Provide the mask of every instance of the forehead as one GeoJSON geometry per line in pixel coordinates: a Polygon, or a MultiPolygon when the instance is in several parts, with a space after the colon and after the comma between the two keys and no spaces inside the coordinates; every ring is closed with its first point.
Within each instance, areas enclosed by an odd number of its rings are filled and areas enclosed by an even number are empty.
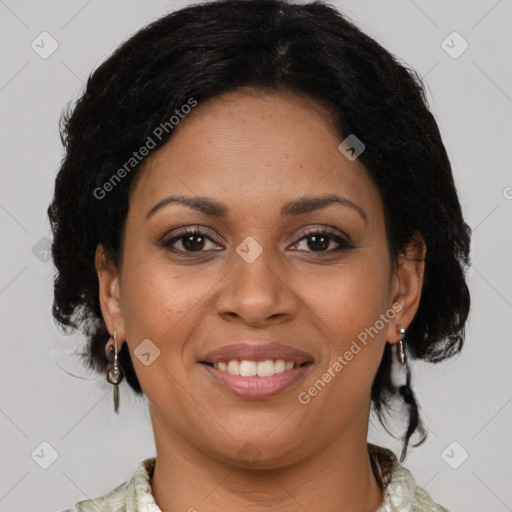
{"type": "Polygon", "coordinates": [[[269,205],[312,194],[341,193],[356,202],[375,203],[377,191],[365,168],[358,160],[350,161],[337,149],[342,139],[330,111],[317,100],[287,92],[270,93],[248,90],[225,94],[201,103],[182,119],[167,143],[148,157],[140,171],[141,176],[132,195],[133,208],[148,211],[157,202],[167,195],[180,194],[215,197],[233,206],[230,210],[261,212],[269,210],[269,205]]]}

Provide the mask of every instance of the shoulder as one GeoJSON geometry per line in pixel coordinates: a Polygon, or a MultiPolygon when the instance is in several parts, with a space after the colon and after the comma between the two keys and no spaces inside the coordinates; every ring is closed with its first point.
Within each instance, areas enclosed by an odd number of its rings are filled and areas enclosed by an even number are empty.
{"type": "Polygon", "coordinates": [[[70,508],[61,512],[125,512],[127,482],[125,482],[108,493],[102,496],[92,499],[83,500],[76,503],[70,508]]]}
{"type": "Polygon", "coordinates": [[[384,491],[384,497],[382,505],[376,512],[449,512],[446,508],[436,503],[424,489],[418,485],[409,470],[402,466],[393,452],[386,448],[368,443],[368,451],[377,477],[384,491]]]}
{"type": "Polygon", "coordinates": [[[79,501],[70,508],[61,512],[162,512],[156,505],[151,492],[150,481],[156,458],[149,458],[139,462],[130,480],[124,482],[106,494],[96,498],[79,501]]]}

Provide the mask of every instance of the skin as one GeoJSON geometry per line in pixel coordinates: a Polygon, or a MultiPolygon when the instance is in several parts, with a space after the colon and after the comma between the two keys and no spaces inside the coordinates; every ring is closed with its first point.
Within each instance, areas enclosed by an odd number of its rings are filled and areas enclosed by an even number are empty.
{"type": "Polygon", "coordinates": [[[386,344],[400,341],[399,327],[410,325],[418,306],[423,281],[425,246],[418,238],[395,263],[390,260],[385,230],[383,207],[379,192],[360,160],[350,161],[337,149],[342,139],[327,109],[315,100],[286,92],[266,93],[244,89],[202,102],[177,126],[171,140],[147,158],[130,198],[120,268],[110,263],[101,244],[97,247],[96,260],[103,316],[111,335],[116,329],[118,345],[127,342],[138,379],[148,400],[158,456],[151,487],[157,504],[167,512],[195,510],[209,512],[231,510],[270,511],[338,511],[341,502],[345,511],[375,511],[384,498],[371,466],[366,446],[372,384],[386,344]],[[248,337],[287,344],[310,353],[315,362],[300,384],[276,397],[258,400],[238,398],[215,384],[198,362],[198,355],[248,337]],[[374,324],[395,303],[402,308],[322,390],[305,405],[297,400],[298,393],[309,389],[357,339],[357,335],[374,324]],[[296,217],[280,218],[280,207],[286,202],[300,198],[335,193],[354,202],[365,212],[366,220],[354,209],[337,203],[296,217]],[[181,204],[170,204],[144,219],[153,206],[168,195],[200,196],[215,199],[230,209],[226,218],[212,217],[181,204]],[[181,255],[158,244],[177,235],[182,227],[198,228],[209,238],[195,251],[178,239],[173,246],[181,255]],[[323,249],[302,232],[329,229],[350,239],[353,247],[321,256],[340,246],[333,238],[323,249]],[[248,264],[235,250],[250,235],[264,250],[256,260],[248,264]],[[147,338],[160,349],[160,355],[146,367],[133,352],[147,338]],[[245,461],[241,455],[249,451],[255,460],[245,461]]]}

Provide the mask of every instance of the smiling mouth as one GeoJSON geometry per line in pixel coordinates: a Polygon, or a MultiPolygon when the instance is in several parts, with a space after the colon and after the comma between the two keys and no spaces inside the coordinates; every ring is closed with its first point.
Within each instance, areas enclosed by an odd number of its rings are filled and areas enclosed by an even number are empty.
{"type": "Polygon", "coordinates": [[[278,396],[296,386],[306,378],[314,364],[314,358],[311,354],[289,345],[274,343],[261,343],[261,340],[242,340],[237,343],[221,347],[199,356],[197,362],[211,381],[228,393],[244,399],[268,399],[278,396]]]}
{"type": "Polygon", "coordinates": [[[205,361],[201,362],[203,364],[230,375],[245,377],[270,377],[312,364],[312,362],[308,361],[303,363],[299,363],[292,361],[287,361],[283,359],[269,359],[262,361],[241,360],[234,359],[227,361],[219,361],[215,363],[205,361]]]}
{"type": "Polygon", "coordinates": [[[266,360],[262,361],[236,360],[208,362],[201,362],[200,365],[213,381],[227,392],[240,398],[252,400],[270,399],[278,396],[296,386],[306,377],[314,363],[310,361],[299,363],[288,361],[288,370],[286,366],[287,362],[283,360],[266,360]]]}

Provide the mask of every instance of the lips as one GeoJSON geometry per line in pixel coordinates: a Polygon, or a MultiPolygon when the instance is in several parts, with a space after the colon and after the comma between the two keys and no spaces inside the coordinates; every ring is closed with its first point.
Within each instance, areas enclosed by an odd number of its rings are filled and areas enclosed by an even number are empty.
{"type": "Polygon", "coordinates": [[[199,362],[204,363],[215,364],[221,362],[228,362],[231,360],[246,360],[258,362],[260,361],[281,359],[294,362],[297,367],[305,363],[313,362],[313,357],[308,353],[286,345],[270,343],[264,344],[258,344],[246,342],[241,342],[219,348],[207,353],[199,358],[199,362]]]}
{"type": "Polygon", "coordinates": [[[259,343],[241,342],[214,350],[200,357],[198,362],[212,381],[228,392],[244,399],[267,399],[277,396],[299,384],[311,370],[314,362],[313,357],[309,354],[300,350],[284,345],[271,343],[263,344],[259,343]],[[253,372],[242,370],[243,365],[253,367],[265,361],[273,367],[276,361],[275,374],[266,376],[267,370],[262,377],[258,368],[258,377],[253,372]],[[280,370],[277,369],[277,361],[280,361],[280,370]],[[231,365],[237,366],[232,372],[231,365]],[[227,372],[222,370],[227,364],[227,372]]]}

